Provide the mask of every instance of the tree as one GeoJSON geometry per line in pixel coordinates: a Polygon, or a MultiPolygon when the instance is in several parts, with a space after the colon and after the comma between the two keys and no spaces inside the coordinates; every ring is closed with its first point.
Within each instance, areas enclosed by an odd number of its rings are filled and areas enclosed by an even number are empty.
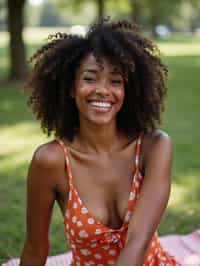
{"type": "Polygon", "coordinates": [[[84,0],[86,1],[78,0],[73,0],[73,2],[70,0],[64,2],[63,0],[57,0],[57,3],[62,7],[66,7],[67,5],[68,4],[73,6],[73,8],[79,10],[84,4],[89,3],[95,3],[97,10],[97,16],[96,20],[99,21],[101,21],[105,14],[105,0],[84,0]]]}
{"type": "Polygon", "coordinates": [[[193,19],[196,17],[198,20],[199,16],[199,11],[198,7],[200,6],[199,1],[200,0],[175,0],[177,1],[171,0],[164,1],[160,0],[143,0],[142,3],[143,4],[142,9],[143,13],[142,16],[147,18],[146,19],[147,24],[153,36],[156,37],[156,33],[155,29],[158,24],[162,24],[167,25],[171,27],[176,27],[177,21],[179,21],[182,25],[182,29],[187,27],[187,25],[191,25],[195,24],[193,19]],[[185,9],[187,14],[183,14],[183,8],[185,9]]]}
{"type": "Polygon", "coordinates": [[[156,30],[156,26],[159,24],[165,24],[170,25],[173,16],[177,16],[177,15],[179,11],[180,7],[184,0],[175,0],[177,1],[171,0],[164,1],[160,0],[143,0],[142,2],[138,0],[130,0],[131,2],[132,11],[133,17],[137,19],[136,21],[137,23],[139,19],[143,20],[147,23],[145,23],[149,29],[153,37],[157,36],[156,30]]]}
{"type": "Polygon", "coordinates": [[[104,0],[96,0],[97,4],[97,8],[98,12],[97,16],[97,20],[100,21],[103,19],[105,13],[105,9],[104,0]]]}
{"type": "Polygon", "coordinates": [[[25,52],[25,46],[23,40],[22,34],[24,25],[24,19],[23,14],[24,10],[25,0],[7,0],[7,10],[8,14],[7,19],[8,30],[10,34],[9,51],[10,49],[10,73],[9,78],[12,79],[23,79],[27,73],[26,57],[25,52]]]}
{"type": "Polygon", "coordinates": [[[5,30],[6,28],[6,24],[5,20],[6,14],[5,2],[1,0],[0,1],[0,30],[5,30]]]}
{"type": "Polygon", "coordinates": [[[49,2],[45,2],[43,5],[41,10],[40,21],[39,25],[43,27],[60,26],[62,25],[62,23],[60,15],[58,11],[58,8],[56,4],[54,3],[49,2]]]}
{"type": "Polygon", "coordinates": [[[131,12],[132,21],[138,24],[142,23],[141,22],[141,2],[138,0],[130,0],[131,12]]]}
{"type": "Polygon", "coordinates": [[[160,0],[148,0],[147,2],[146,0],[149,10],[149,15],[150,13],[149,20],[149,24],[151,32],[153,37],[156,37],[157,35],[156,30],[155,30],[157,25],[159,24],[161,13],[162,15],[162,10],[161,6],[162,4],[160,0]]]}

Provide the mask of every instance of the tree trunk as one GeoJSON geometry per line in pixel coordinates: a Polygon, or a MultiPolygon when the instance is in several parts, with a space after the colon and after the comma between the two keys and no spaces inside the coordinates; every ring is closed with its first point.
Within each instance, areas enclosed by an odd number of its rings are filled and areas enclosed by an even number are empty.
{"type": "Polygon", "coordinates": [[[8,16],[7,20],[8,26],[8,30],[10,34],[10,41],[9,45],[10,51],[10,79],[15,79],[19,80],[24,78],[25,77],[27,73],[27,69],[25,51],[25,47],[22,36],[24,23],[23,18],[23,14],[25,2],[25,0],[7,0],[7,4],[8,16]]]}
{"type": "Polygon", "coordinates": [[[141,23],[140,19],[141,13],[140,3],[139,0],[130,0],[131,8],[132,21],[135,23],[139,24],[141,23]]]}
{"type": "Polygon", "coordinates": [[[149,23],[151,34],[153,38],[156,38],[158,36],[156,32],[156,27],[159,23],[160,17],[160,4],[161,4],[159,0],[152,0],[150,1],[149,2],[150,14],[149,23]]]}
{"type": "Polygon", "coordinates": [[[104,16],[104,10],[105,12],[104,7],[105,9],[104,4],[104,0],[97,0],[98,15],[98,19],[97,17],[98,22],[102,21],[102,20],[104,16]]]}

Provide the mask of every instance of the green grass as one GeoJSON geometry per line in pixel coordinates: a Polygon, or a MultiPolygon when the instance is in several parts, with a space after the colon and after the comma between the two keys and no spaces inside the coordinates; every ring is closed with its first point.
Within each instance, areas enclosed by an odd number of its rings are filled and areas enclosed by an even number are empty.
{"type": "MultiPolygon", "coordinates": [[[[172,138],[174,146],[173,180],[172,191],[170,201],[167,209],[159,227],[160,235],[176,233],[188,233],[200,227],[200,174],[199,151],[198,142],[200,134],[199,120],[200,114],[199,102],[200,96],[199,84],[200,58],[200,48],[198,44],[199,39],[173,38],[168,40],[158,42],[160,48],[164,56],[164,61],[169,65],[169,88],[167,106],[167,110],[165,114],[163,129],[167,131],[172,138]]],[[[0,263],[12,257],[19,257],[24,242],[25,232],[26,181],[26,175],[29,163],[34,150],[40,144],[48,140],[41,132],[39,124],[28,109],[26,105],[27,93],[23,92],[23,84],[13,84],[1,85],[0,94],[0,182],[0,263]]],[[[52,249],[51,254],[55,254],[67,251],[66,241],[62,224],[62,217],[56,205],[52,223],[51,234],[52,249]]],[[[6,76],[8,66],[6,42],[6,38],[0,38],[0,55],[3,59],[0,69],[0,77],[2,78],[6,76]]],[[[40,41],[35,41],[34,46],[28,45],[28,53],[36,47],[40,41]]]]}

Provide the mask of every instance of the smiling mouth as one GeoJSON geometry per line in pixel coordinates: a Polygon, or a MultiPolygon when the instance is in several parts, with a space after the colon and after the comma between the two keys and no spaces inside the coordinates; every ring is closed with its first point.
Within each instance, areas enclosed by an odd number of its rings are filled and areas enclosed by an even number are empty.
{"type": "Polygon", "coordinates": [[[112,103],[111,102],[99,101],[90,101],[89,104],[94,107],[101,108],[106,108],[107,109],[112,107],[112,103]]]}
{"type": "Polygon", "coordinates": [[[102,101],[90,100],[92,101],[88,101],[88,103],[95,111],[100,112],[107,112],[111,110],[113,103],[108,101],[102,101]]]}

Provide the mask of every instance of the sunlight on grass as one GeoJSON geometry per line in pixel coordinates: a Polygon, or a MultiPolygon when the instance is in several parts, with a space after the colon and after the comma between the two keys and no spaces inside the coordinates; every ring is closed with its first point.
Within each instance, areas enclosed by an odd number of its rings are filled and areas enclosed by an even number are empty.
{"type": "Polygon", "coordinates": [[[5,47],[8,43],[9,39],[9,35],[8,32],[1,31],[0,34],[0,48],[5,47]]]}
{"type": "Polygon", "coordinates": [[[197,173],[183,174],[183,173],[177,177],[176,178],[177,180],[181,180],[181,184],[180,182],[176,183],[173,184],[170,201],[169,202],[169,208],[174,209],[183,207],[186,200],[186,199],[190,199],[195,205],[195,200],[197,204],[198,202],[199,204],[200,196],[197,194],[199,194],[196,189],[200,187],[199,181],[200,177],[200,172],[195,172],[197,173]]]}
{"type": "Polygon", "coordinates": [[[16,125],[4,127],[1,128],[1,141],[0,139],[1,147],[0,154],[8,154],[12,152],[19,151],[20,148],[23,147],[23,149],[28,147],[32,147],[35,143],[41,143],[45,141],[46,139],[44,134],[42,134],[38,124],[39,123],[30,121],[31,122],[27,122],[17,123],[16,125]],[[13,139],[13,136],[13,132],[15,132],[15,135],[13,139]],[[5,144],[6,142],[6,145],[2,145],[5,144]]]}
{"type": "Polygon", "coordinates": [[[200,189],[200,171],[193,171],[187,174],[180,172],[178,176],[174,176],[174,181],[172,185],[171,193],[169,202],[166,210],[162,219],[159,227],[159,231],[161,235],[178,233],[183,234],[188,233],[194,230],[194,228],[200,228],[200,213],[199,209],[200,195],[199,193],[200,189]]]}
{"type": "Polygon", "coordinates": [[[193,44],[183,43],[184,44],[176,43],[161,43],[163,44],[159,44],[159,49],[161,50],[161,54],[165,56],[175,56],[182,55],[184,54],[185,56],[189,55],[193,55],[200,54],[200,44],[196,43],[197,44],[193,44]]]}
{"type": "Polygon", "coordinates": [[[13,167],[21,167],[19,166],[28,162],[32,156],[34,150],[41,144],[50,140],[43,134],[42,134],[38,123],[29,121],[31,122],[26,122],[18,123],[15,125],[7,127],[3,127],[1,130],[1,137],[0,142],[1,148],[0,152],[1,160],[0,171],[7,171],[13,164],[13,167]],[[15,136],[13,138],[13,132],[15,132],[15,136]]]}
{"type": "Polygon", "coordinates": [[[9,100],[5,100],[1,105],[0,110],[2,111],[6,111],[14,109],[13,108],[13,102],[12,102],[9,100]]]}
{"type": "Polygon", "coordinates": [[[26,28],[24,31],[24,40],[25,40],[27,44],[31,44],[31,45],[35,44],[39,44],[43,43],[47,41],[47,37],[51,34],[53,34],[57,32],[62,32],[66,33],[68,32],[68,28],[67,27],[53,28],[54,27],[50,28],[46,27],[44,28],[40,28],[38,31],[38,28],[26,28]]]}
{"type": "Polygon", "coordinates": [[[0,68],[7,68],[9,64],[9,61],[7,57],[1,57],[1,64],[0,68]]]}

